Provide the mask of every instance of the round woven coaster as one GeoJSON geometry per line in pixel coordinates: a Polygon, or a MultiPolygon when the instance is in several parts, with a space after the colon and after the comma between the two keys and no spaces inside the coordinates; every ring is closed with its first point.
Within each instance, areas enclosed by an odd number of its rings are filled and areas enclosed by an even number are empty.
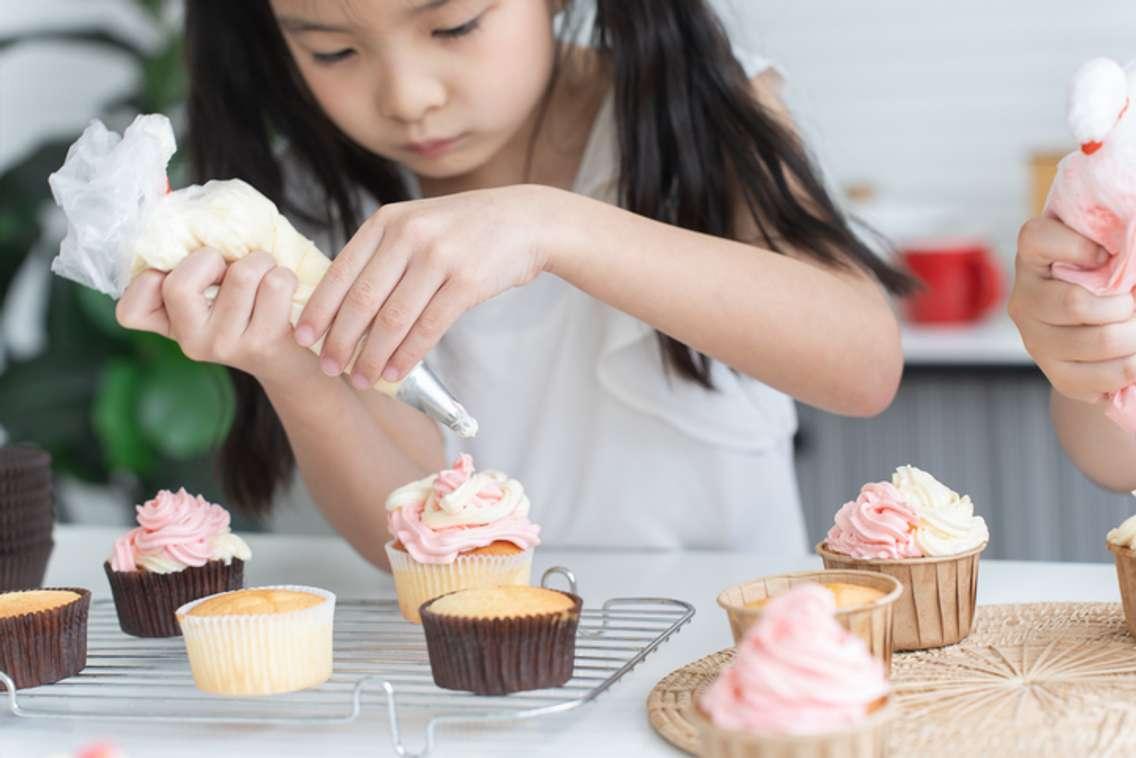
{"type": "MultiPolygon", "coordinates": [[[[1136,642],[1127,632],[1121,606],[1113,603],[1043,603],[980,607],[972,634],[960,644],[935,650],[898,654],[893,659],[892,681],[900,711],[888,737],[890,756],[1030,755],[1136,755],[1136,642]]],[[[697,733],[689,717],[696,691],[708,685],[733,655],[728,649],[692,662],[661,679],[646,701],[650,722],[664,739],[691,754],[697,750],[697,733]]]]}

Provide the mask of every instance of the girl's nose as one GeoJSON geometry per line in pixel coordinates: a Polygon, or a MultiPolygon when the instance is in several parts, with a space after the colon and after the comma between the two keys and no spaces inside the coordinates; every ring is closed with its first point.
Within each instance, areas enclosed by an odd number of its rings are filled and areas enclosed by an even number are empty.
{"type": "Polygon", "coordinates": [[[377,95],[379,108],[383,116],[392,120],[410,124],[419,122],[431,111],[444,105],[447,97],[445,84],[438,78],[427,72],[414,70],[413,67],[400,66],[388,69],[387,75],[381,78],[377,95]]]}

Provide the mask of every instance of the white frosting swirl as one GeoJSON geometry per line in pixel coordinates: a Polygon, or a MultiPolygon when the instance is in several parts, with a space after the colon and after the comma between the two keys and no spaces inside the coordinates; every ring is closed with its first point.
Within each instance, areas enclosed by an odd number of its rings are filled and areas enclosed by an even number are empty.
{"type": "MultiPolygon", "coordinates": [[[[224,532],[213,537],[210,541],[210,560],[221,560],[227,565],[231,564],[233,558],[248,562],[251,557],[251,551],[246,542],[239,536],[231,532],[224,532]]],[[[186,564],[170,556],[164,551],[158,551],[138,554],[135,561],[138,568],[149,572],[163,574],[177,572],[186,569],[186,564]]]]}
{"type": "Polygon", "coordinates": [[[1107,535],[1108,542],[1115,545],[1132,549],[1136,549],[1136,515],[1128,518],[1117,527],[1109,531],[1107,535]]]}
{"type": "Polygon", "coordinates": [[[988,528],[983,518],[974,514],[974,505],[968,496],[961,496],[926,472],[912,466],[900,466],[892,476],[892,484],[904,495],[920,519],[915,531],[915,540],[924,555],[930,557],[940,557],[960,554],[978,547],[989,540],[988,528]]]}

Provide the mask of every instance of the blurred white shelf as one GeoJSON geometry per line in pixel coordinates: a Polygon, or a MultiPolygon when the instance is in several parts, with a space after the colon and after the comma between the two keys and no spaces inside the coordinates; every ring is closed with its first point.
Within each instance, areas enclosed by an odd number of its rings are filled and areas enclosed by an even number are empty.
{"type": "Polygon", "coordinates": [[[1000,312],[987,320],[974,324],[954,326],[923,326],[904,323],[902,329],[902,340],[906,366],[937,365],[1030,366],[1034,363],[1021,341],[1019,333],[1014,325],[1004,313],[1000,312]]]}

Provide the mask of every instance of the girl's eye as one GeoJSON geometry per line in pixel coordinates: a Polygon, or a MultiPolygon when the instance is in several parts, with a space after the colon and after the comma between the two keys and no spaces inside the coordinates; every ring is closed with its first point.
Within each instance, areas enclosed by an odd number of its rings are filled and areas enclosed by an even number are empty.
{"type": "Polygon", "coordinates": [[[355,51],[351,49],[344,49],[330,53],[312,53],[313,58],[317,63],[330,64],[343,60],[351,56],[355,51]]]}
{"type": "Polygon", "coordinates": [[[451,39],[461,37],[469,34],[478,28],[480,21],[480,17],[477,17],[459,26],[443,29],[437,29],[432,32],[433,36],[445,39],[451,39]]]}

